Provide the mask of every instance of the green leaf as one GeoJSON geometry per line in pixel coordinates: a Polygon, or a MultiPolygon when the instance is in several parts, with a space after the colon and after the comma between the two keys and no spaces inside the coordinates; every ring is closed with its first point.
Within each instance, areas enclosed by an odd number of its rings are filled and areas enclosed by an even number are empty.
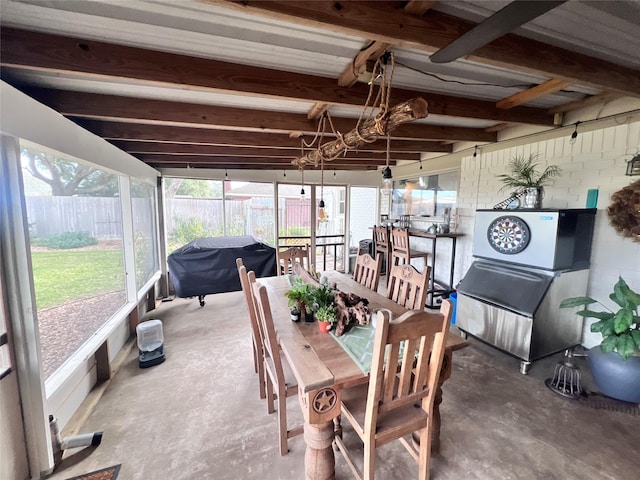
{"type": "Polygon", "coordinates": [[[626,302],[624,299],[622,300],[619,299],[615,292],[609,295],[609,298],[619,306],[622,308],[625,308],[626,306],[626,302]]]}
{"type": "Polygon", "coordinates": [[[619,290],[621,296],[627,301],[633,304],[631,308],[637,308],[640,304],[640,295],[629,288],[625,281],[621,277],[616,285],[619,290]]]}
{"type": "Polygon", "coordinates": [[[559,308],[568,308],[580,306],[585,305],[585,306],[594,303],[598,303],[597,301],[589,297],[574,297],[565,299],[560,303],[559,308]]]}
{"type": "Polygon", "coordinates": [[[616,314],[614,318],[614,328],[616,333],[619,334],[625,332],[631,325],[633,320],[633,316],[632,312],[628,309],[620,309],[616,314]]]}
{"type": "Polygon", "coordinates": [[[603,337],[606,337],[615,334],[613,320],[609,319],[610,320],[604,320],[597,322],[593,323],[590,328],[591,332],[597,333],[597,332],[601,333],[603,337]]]}
{"type": "Polygon", "coordinates": [[[607,320],[613,318],[614,314],[610,312],[603,312],[587,310],[581,310],[576,313],[577,315],[588,318],[596,318],[602,320],[607,320]]]}
{"type": "Polygon", "coordinates": [[[614,335],[611,336],[609,336],[602,341],[601,346],[601,350],[604,352],[613,352],[617,345],[617,337],[614,335]]]}
{"type": "Polygon", "coordinates": [[[640,350],[640,331],[636,330],[631,330],[631,336],[636,346],[636,348],[639,352],[640,350]]]}
{"type": "Polygon", "coordinates": [[[626,360],[633,355],[635,349],[634,346],[634,342],[630,334],[623,334],[617,337],[616,348],[619,355],[625,360],[626,360]]]}

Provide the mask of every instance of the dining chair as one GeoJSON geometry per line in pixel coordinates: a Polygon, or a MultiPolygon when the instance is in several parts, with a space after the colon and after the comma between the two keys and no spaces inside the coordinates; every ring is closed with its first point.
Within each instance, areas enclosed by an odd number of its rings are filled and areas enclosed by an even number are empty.
{"type": "Polygon", "coordinates": [[[389,236],[389,228],[386,226],[377,226],[375,224],[373,228],[374,232],[374,251],[377,258],[379,253],[384,260],[385,269],[385,273],[388,277],[390,270],[391,262],[391,248],[389,236]]]}
{"type": "Polygon", "coordinates": [[[394,265],[392,267],[387,286],[387,297],[397,303],[407,308],[411,309],[424,310],[428,291],[428,286],[431,270],[431,266],[426,266],[422,273],[410,264],[394,265]]]}
{"type": "Polygon", "coordinates": [[[237,258],[236,263],[242,289],[247,305],[250,319],[252,338],[254,369],[258,375],[259,385],[259,394],[261,399],[266,399],[265,384],[263,338],[256,312],[255,303],[253,297],[246,267],[244,266],[242,258],[237,258]]]}
{"type": "Polygon", "coordinates": [[[409,264],[412,258],[423,258],[425,267],[426,270],[429,254],[430,253],[419,250],[410,249],[410,236],[408,228],[393,228],[390,233],[391,255],[391,262],[392,266],[396,265],[409,264]]]}
{"type": "Polygon", "coordinates": [[[285,455],[288,451],[288,439],[303,433],[303,425],[289,429],[287,424],[286,403],[287,397],[298,396],[298,388],[296,380],[286,359],[281,353],[266,287],[256,282],[255,272],[251,271],[248,275],[252,294],[256,307],[256,311],[263,334],[264,362],[267,404],[269,414],[274,412],[274,393],[278,403],[279,450],[281,455],[285,455]]]}
{"type": "Polygon", "coordinates": [[[342,390],[341,411],[342,419],[346,419],[364,444],[364,467],[362,473],[357,467],[352,456],[340,436],[336,436],[335,441],[357,479],[370,480],[374,478],[376,448],[398,439],[418,463],[418,479],[428,480],[431,448],[432,424],[434,404],[452,310],[452,302],[444,300],[439,313],[412,310],[392,321],[386,312],[379,312],[377,317],[370,378],[370,383],[342,390]],[[411,435],[416,431],[419,435],[419,442],[414,442],[411,435]]]}
{"type": "Polygon", "coordinates": [[[374,291],[377,291],[380,278],[382,263],[382,256],[377,256],[376,260],[367,253],[357,255],[353,278],[355,281],[374,291]]]}
{"type": "Polygon", "coordinates": [[[278,276],[286,274],[292,273],[292,268],[294,263],[300,263],[307,271],[310,267],[310,252],[309,245],[303,246],[293,246],[281,251],[277,250],[277,262],[278,266],[277,271],[278,276]]]}

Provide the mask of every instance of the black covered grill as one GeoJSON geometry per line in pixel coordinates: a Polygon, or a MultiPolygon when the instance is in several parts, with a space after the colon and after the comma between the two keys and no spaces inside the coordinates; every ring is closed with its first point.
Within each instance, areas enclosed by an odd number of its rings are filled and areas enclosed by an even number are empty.
{"type": "Polygon", "coordinates": [[[202,297],[207,294],[221,293],[241,290],[240,282],[236,264],[236,258],[241,257],[248,271],[254,271],[257,277],[276,276],[276,250],[272,247],[263,243],[252,236],[238,236],[234,237],[216,237],[198,238],[171,253],[168,257],[168,268],[177,297],[186,298],[199,296],[203,305],[202,297]]]}

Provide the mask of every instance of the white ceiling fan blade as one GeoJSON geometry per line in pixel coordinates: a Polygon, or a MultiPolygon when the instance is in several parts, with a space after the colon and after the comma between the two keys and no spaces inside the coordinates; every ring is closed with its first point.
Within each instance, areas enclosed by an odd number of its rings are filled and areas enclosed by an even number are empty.
{"type": "Polygon", "coordinates": [[[435,63],[447,63],[466,55],[541,15],[566,2],[568,0],[542,0],[538,1],[524,0],[515,0],[477,25],[445,47],[442,48],[430,56],[430,60],[435,63]]]}

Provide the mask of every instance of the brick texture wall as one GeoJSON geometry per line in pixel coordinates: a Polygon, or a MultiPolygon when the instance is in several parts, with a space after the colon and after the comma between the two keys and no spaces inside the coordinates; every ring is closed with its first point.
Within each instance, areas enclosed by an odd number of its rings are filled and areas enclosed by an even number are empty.
{"type": "MultiPolygon", "coordinates": [[[[608,296],[619,276],[623,277],[633,290],[640,291],[640,243],[635,243],[618,235],[610,225],[606,211],[612,194],[640,178],[625,176],[626,162],[640,150],[640,121],[578,134],[575,144],[571,145],[567,136],[486,153],[479,150],[477,157],[468,156],[462,160],[458,201],[459,231],[466,234],[458,240],[455,279],[459,281],[472,263],[472,239],[475,210],[492,207],[509,196],[509,191],[498,192],[503,185],[495,176],[506,172],[508,161],[516,155],[538,154],[541,166],[552,164],[562,167],[562,174],[552,186],[546,187],[543,208],[585,208],[588,189],[599,189],[596,221],[592,252],[588,295],[605,303],[609,302],[608,296]]],[[[589,324],[585,323],[583,343],[587,348],[600,343],[601,337],[589,331],[589,324]]]]}

